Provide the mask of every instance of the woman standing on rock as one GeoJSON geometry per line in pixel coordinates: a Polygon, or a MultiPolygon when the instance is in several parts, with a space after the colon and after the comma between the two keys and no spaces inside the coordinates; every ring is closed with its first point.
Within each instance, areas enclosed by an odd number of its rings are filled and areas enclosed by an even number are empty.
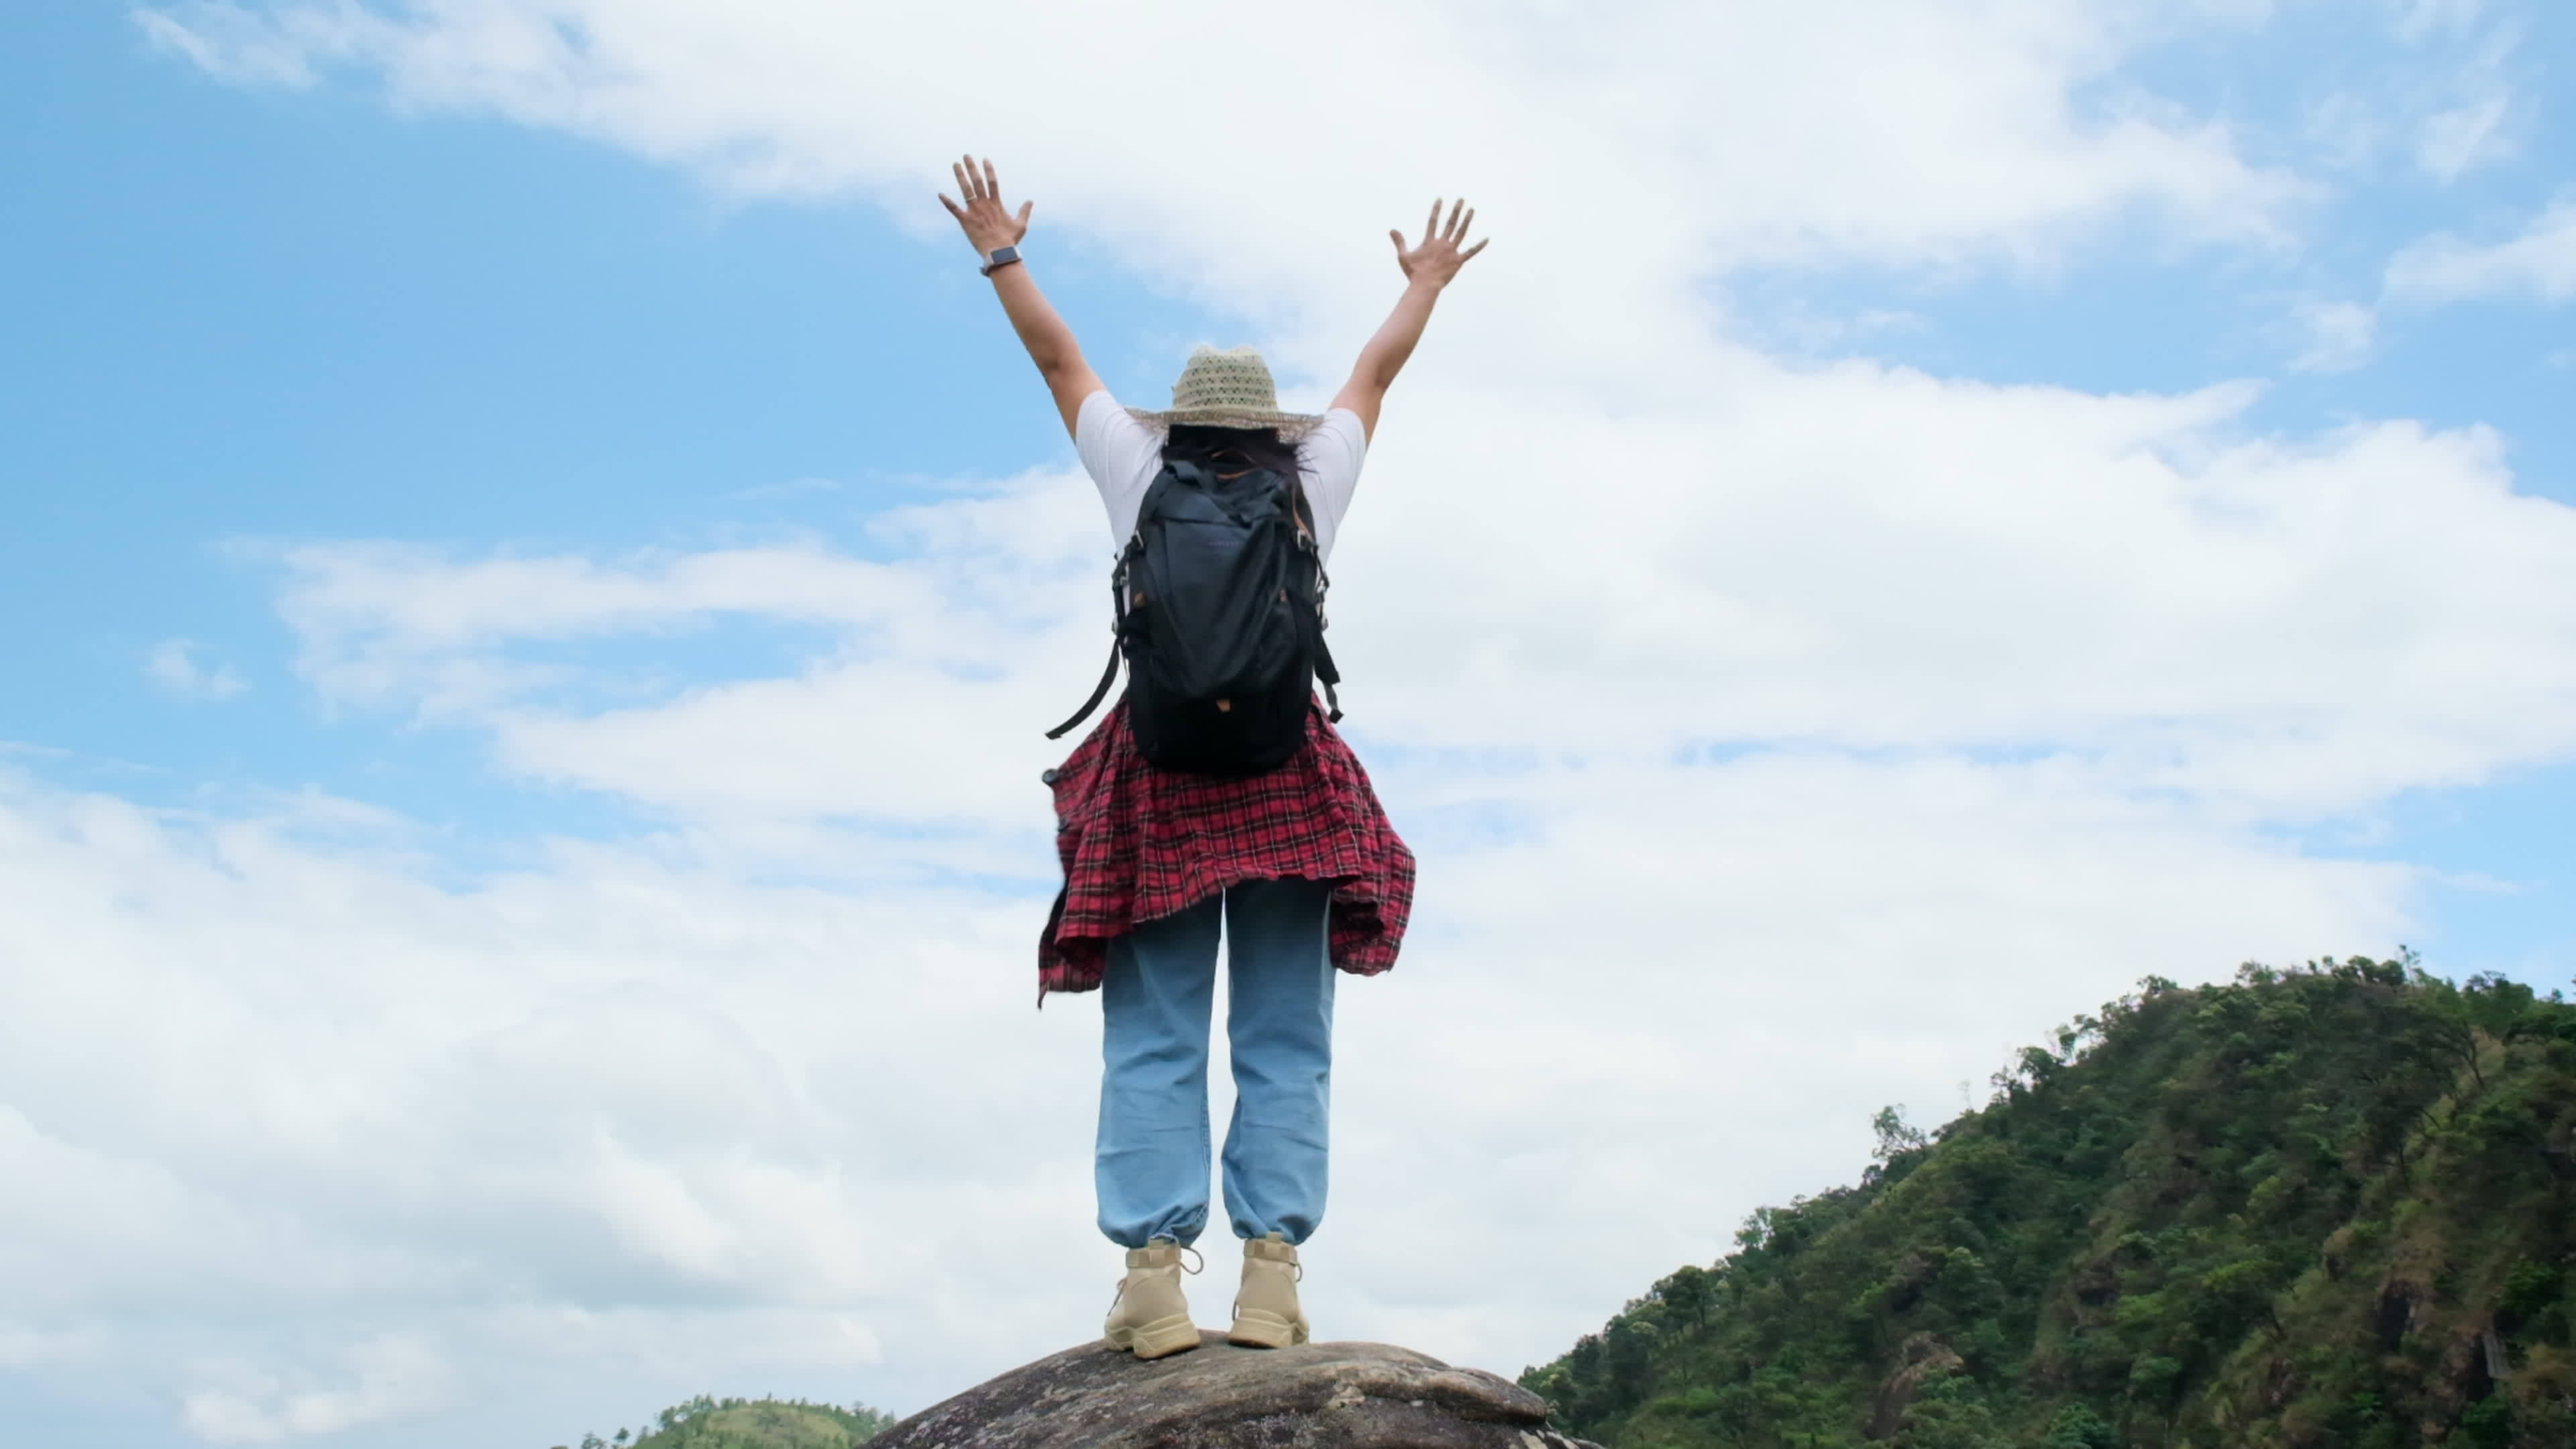
{"type": "Polygon", "coordinates": [[[1050,771],[1066,884],[1040,942],[1040,992],[1102,989],[1105,1063],[1095,1161],[1100,1230],[1129,1251],[1106,1337],[1146,1359],[1199,1346],[1181,1288],[1182,1254],[1205,1228],[1209,1197],[1208,1042],[1220,925],[1229,943],[1229,1039],[1237,1102],[1223,1152],[1224,1204],[1245,1253],[1229,1341],[1273,1348],[1306,1341],[1297,1248],[1321,1222],[1326,1192],[1331,1023],[1336,969],[1369,976],[1392,966],[1410,910],[1414,859],[1388,824],[1361,766],[1311,694],[1311,678],[1336,681],[1321,635],[1322,566],[1352,496],[1386,390],[1418,342],[1440,292],[1483,244],[1461,247],[1474,213],[1438,205],[1418,246],[1392,233],[1406,289],[1322,417],[1279,412],[1269,369],[1250,348],[1192,353],[1163,413],[1125,409],[1111,397],[1018,254],[1033,204],[1005,207],[993,166],[970,157],[952,168],[963,199],[940,198],[970,239],[1013,327],[1045,381],[1125,552],[1115,582],[1130,689],[1060,768],[1050,771]],[[1233,685],[1191,686],[1206,659],[1175,660],[1192,650],[1227,653],[1237,681],[1258,676],[1283,682],[1256,700],[1233,685]],[[1211,538],[1241,550],[1210,566],[1211,538]]]}

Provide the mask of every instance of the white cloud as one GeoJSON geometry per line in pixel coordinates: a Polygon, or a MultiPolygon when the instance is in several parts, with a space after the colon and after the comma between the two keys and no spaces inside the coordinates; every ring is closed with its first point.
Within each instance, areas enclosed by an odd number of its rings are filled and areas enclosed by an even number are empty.
{"type": "Polygon", "coordinates": [[[2472,29],[2488,9],[2485,0],[2395,0],[2394,29],[2399,38],[2409,43],[2419,44],[2447,32],[2455,33],[2472,29]]]}
{"type": "Polygon", "coordinates": [[[2322,166],[2342,172],[2368,172],[2389,161],[2447,186],[2469,172],[2513,158],[2534,105],[2519,91],[2515,59],[2527,28],[2521,4],[2496,17],[2479,0],[2424,0],[2387,6],[2390,32],[2403,49],[2338,53],[2332,87],[2303,101],[2301,131],[2322,166]]]}
{"type": "MultiPolygon", "coordinates": [[[[1950,383],[1862,364],[1801,371],[1720,353],[1697,360],[1696,402],[1609,418],[1584,401],[1468,393],[1426,380],[1391,415],[1336,572],[1353,729],[1410,748],[1659,753],[1690,741],[1810,741],[1843,748],[2068,748],[2121,764],[2143,788],[2176,785],[2294,820],[2352,811],[2404,788],[2470,782],[2503,765],[2557,758],[2576,737],[2576,666],[2561,667],[2576,605],[2554,582],[2576,557],[2576,512],[2514,491],[2492,436],[2369,424],[2305,443],[2234,435],[2245,388],[2158,399],[1950,383]],[[2424,586],[2401,592],[2358,585],[2404,575],[2424,586]]],[[[815,552],[708,554],[618,568],[572,558],[376,565],[373,546],[305,551],[288,599],[325,689],[396,704],[437,697],[458,674],[506,680],[522,671],[514,641],[739,606],[755,578],[783,619],[837,618],[843,641],[792,676],[702,685],[675,697],[590,703],[527,691],[490,698],[479,718],[509,766],[702,819],[868,819],[998,830],[1020,816],[1048,748],[1033,735],[1086,689],[1099,647],[1100,522],[1085,483],[1037,474],[984,499],[906,514],[907,561],[878,567],[815,552]]]]}
{"type": "Polygon", "coordinates": [[[205,1440],[220,1444],[262,1444],[339,1433],[358,1427],[439,1407],[452,1390],[453,1371],[430,1345],[411,1338],[389,1334],[351,1348],[345,1356],[352,1383],[328,1388],[290,1386],[251,1365],[214,1365],[200,1371],[224,1385],[191,1391],[184,1399],[182,1417],[187,1428],[205,1440]]]}
{"type": "Polygon", "coordinates": [[[199,646],[187,639],[174,638],[161,641],[153,648],[145,664],[148,675],[164,689],[184,697],[217,701],[233,697],[247,690],[247,683],[230,665],[202,666],[196,657],[199,646]]]}
{"type": "MultiPolygon", "coordinates": [[[[559,845],[548,863],[455,890],[424,888],[403,858],[299,840],[277,820],[168,817],[19,784],[0,808],[0,888],[18,902],[0,940],[14,1011],[0,1027],[0,1094],[46,1124],[59,1156],[157,1185],[148,1192],[54,1167],[19,1175],[10,1241],[42,1246],[42,1263],[0,1261],[12,1303],[124,1341],[120,1374],[194,1373],[190,1422],[238,1442],[412,1402],[305,1343],[240,1354],[227,1372],[135,1361],[123,1303],[206,1312],[250,1294],[303,1333],[425,1321],[478,1385],[512,1378],[502,1346],[525,1311],[632,1314],[687,1300],[698,1343],[730,1313],[795,1313],[856,1394],[908,1406],[1087,1333],[1111,1254],[1089,1234],[1086,1086],[1097,1065],[1090,1000],[1030,1012],[1030,942],[1046,890],[929,889],[862,868],[819,888],[764,884],[730,844],[559,845]]],[[[2408,871],[2313,860],[2198,811],[2142,804],[2080,760],[1985,766],[1942,756],[1879,766],[1830,754],[1770,753],[1692,770],[1612,762],[1510,776],[1379,764],[1399,816],[1427,853],[1424,911],[1402,967],[1345,989],[1335,1223],[1314,1245],[1314,1306],[1336,1335],[1391,1338],[1506,1369],[1552,1352],[1652,1274],[1713,1253],[1726,1225],[1751,1205],[1849,1174],[1879,1101],[1937,1104],[2046,1023],[2148,972],[2223,971],[2241,954],[2371,946],[2403,932],[2408,871]],[[1494,802],[1529,813],[1530,838],[1498,845],[1472,822],[1494,802]],[[1528,1265],[1501,1291],[1470,1281],[1494,1252],[1528,1265]],[[1833,1000],[1827,1037],[1776,1029],[1833,1000]],[[1436,1243],[1382,1231],[1394,1222],[1441,1222],[1436,1243]]],[[[751,1366],[796,1358],[684,1361],[654,1371],[672,1399],[751,1366]]],[[[564,1373],[637,1373],[563,1337],[564,1373]]],[[[1023,821],[1025,854],[1042,857],[1044,821],[1023,821]]]]}
{"type": "Polygon", "coordinates": [[[2509,94],[2492,94],[2470,104],[2447,108],[2426,119],[2417,143],[2418,166],[2436,179],[2447,184],[2474,167],[2499,158],[2510,150],[2510,137],[2504,126],[2513,105],[2509,94]]]}
{"type": "Polygon", "coordinates": [[[2465,300],[2528,297],[2554,305],[2576,296],[2576,200],[2561,200],[2533,219],[2520,233],[2501,242],[2477,243],[2444,231],[2409,246],[2390,260],[2384,283],[2391,297],[2417,304],[2435,304],[2465,300]]]}
{"type": "Polygon", "coordinates": [[[2354,302],[2321,302],[2302,305],[2294,315],[2304,334],[2302,350],[2289,363],[2294,371],[2328,373],[2350,371],[2368,364],[2375,350],[2378,316],[2373,308],[2354,302]]]}
{"type": "Polygon", "coordinates": [[[2300,186],[2239,158],[2224,127],[2142,104],[2106,111],[2074,96],[2176,20],[2162,8],[2126,3],[2078,11],[2051,4],[1716,6],[1677,3],[1486,13],[1341,1],[1300,12],[1307,34],[1365,36],[1365,44],[1281,47],[1270,15],[1147,3],[991,12],[931,3],[854,9],[806,0],[711,8],[568,0],[430,1],[399,10],[288,2],[166,14],[219,72],[234,49],[277,47],[374,71],[404,106],[484,112],[589,136],[688,167],[732,190],[760,194],[865,193],[929,232],[951,225],[928,200],[960,146],[990,146],[1039,202],[1040,236],[1064,226],[1103,237],[1176,289],[1234,304],[1266,295],[1273,320],[1382,292],[1375,238],[1433,194],[1466,191],[1507,233],[1493,255],[1617,254],[1616,267],[1592,266],[1575,314],[1556,273],[1518,285],[1546,324],[1578,338],[1598,331],[1603,309],[1636,307],[1628,276],[1655,288],[1741,260],[1893,262],[2052,255],[2131,209],[2149,209],[2187,237],[2270,238],[2300,186]],[[1266,97],[1238,126],[1173,125],[1165,79],[1225,53],[1236,87],[1266,97]],[[922,56],[976,55],[972,96],[922,56]],[[1390,137],[1441,169],[1385,163],[1390,137]],[[1083,76],[1077,104],[1065,103],[1062,78],[1083,76]]]}
{"type": "Polygon", "coordinates": [[[315,83],[313,61],[328,53],[309,26],[294,19],[272,26],[260,17],[225,4],[202,3],[171,10],[137,9],[133,16],[151,43],[182,56],[214,76],[233,83],[303,88],[315,83]]]}
{"type": "Polygon", "coordinates": [[[0,1370],[21,1370],[37,1366],[74,1362],[92,1356],[107,1346],[106,1336],[95,1331],[53,1332],[0,1322],[0,1370]]]}

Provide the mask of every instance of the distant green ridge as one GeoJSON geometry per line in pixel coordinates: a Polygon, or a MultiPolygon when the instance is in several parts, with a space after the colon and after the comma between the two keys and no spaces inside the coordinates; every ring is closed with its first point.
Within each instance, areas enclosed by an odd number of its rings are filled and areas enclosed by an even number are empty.
{"type": "Polygon", "coordinates": [[[704,1395],[660,1412],[651,1426],[641,1431],[621,1429],[611,1436],[584,1435],[578,1449],[850,1449],[898,1423],[895,1417],[858,1403],[849,1407],[770,1399],[715,1398],[704,1395]]]}
{"type": "Polygon", "coordinates": [[[2160,978],[2022,1054],[1988,1103],[1926,1136],[1883,1110],[1877,1159],[1859,1184],[1754,1213],[1720,1264],[1679,1269],[1556,1362],[1525,1371],[1520,1381],[1555,1404],[1561,1426],[1621,1449],[2330,1449],[2568,1449],[2575,1445],[2576,1207],[2576,1007],[2491,976],[2454,986],[2401,959],[2326,961],[2286,971],[2247,965],[2233,984],[2186,990],[2160,978]]]}

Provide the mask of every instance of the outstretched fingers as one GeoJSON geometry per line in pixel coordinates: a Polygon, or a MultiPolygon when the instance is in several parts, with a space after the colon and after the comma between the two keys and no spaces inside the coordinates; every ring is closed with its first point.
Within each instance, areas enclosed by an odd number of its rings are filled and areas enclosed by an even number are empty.
{"type": "Polygon", "coordinates": [[[1391,229],[1388,234],[1400,265],[1408,277],[1416,275],[1418,266],[1429,265],[1444,279],[1486,247],[1487,241],[1479,240],[1472,248],[1464,245],[1471,234],[1477,214],[1463,199],[1435,198],[1428,213],[1421,243],[1409,246],[1401,229],[1391,229]]]}

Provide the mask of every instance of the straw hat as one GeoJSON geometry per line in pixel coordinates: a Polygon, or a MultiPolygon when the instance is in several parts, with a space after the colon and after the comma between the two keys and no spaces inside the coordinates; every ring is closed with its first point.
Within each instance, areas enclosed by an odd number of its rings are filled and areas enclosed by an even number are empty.
{"type": "Polygon", "coordinates": [[[1162,432],[1176,424],[1277,430],[1283,438],[1293,438],[1311,430],[1322,422],[1320,417],[1279,411],[1273,377],[1257,350],[1247,346],[1220,351],[1202,344],[1193,350],[1172,390],[1172,406],[1168,411],[1128,410],[1140,421],[1162,432]]]}

